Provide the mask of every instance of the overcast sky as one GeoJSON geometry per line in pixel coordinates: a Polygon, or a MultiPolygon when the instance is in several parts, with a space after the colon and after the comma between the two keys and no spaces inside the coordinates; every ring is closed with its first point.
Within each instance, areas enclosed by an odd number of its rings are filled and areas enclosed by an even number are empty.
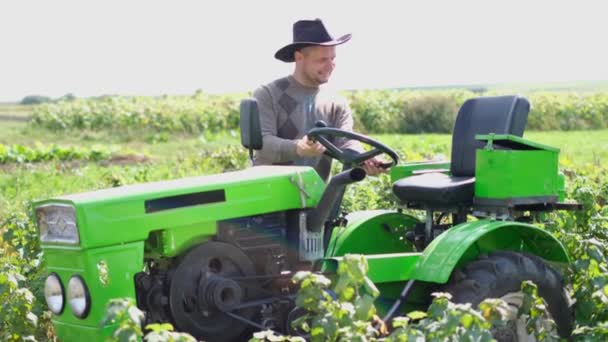
{"type": "Polygon", "coordinates": [[[353,40],[337,48],[337,68],[332,79],[333,86],[340,89],[513,82],[541,82],[587,80],[608,80],[608,6],[599,1],[381,1],[269,1],[129,1],[125,0],[83,1],[1,1],[0,6],[0,101],[19,100],[27,94],[40,94],[55,97],[71,92],[80,97],[105,94],[190,94],[199,88],[210,92],[245,91],[291,72],[293,65],[273,59],[275,51],[292,41],[292,23],[298,19],[321,18],[335,37],[352,32],[353,40]]]}

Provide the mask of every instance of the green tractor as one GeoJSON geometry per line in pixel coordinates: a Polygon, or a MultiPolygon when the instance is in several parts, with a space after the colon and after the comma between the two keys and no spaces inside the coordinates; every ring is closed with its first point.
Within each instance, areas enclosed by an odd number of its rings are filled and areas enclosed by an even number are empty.
{"type": "MultiPolygon", "coordinates": [[[[346,169],[326,182],[309,166],[258,166],[229,173],[126,186],[58,197],[37,202],[34,210],[49,274],[43,289],[57,335],[61,341],[103,340],[117,327],[101,324],[109,299],[131,297],[146,314],[146,322],[170,322],[179,330],[208,341],[244,340],[254,330],[272,329],[280,333],[293,334],[289,324],[300,312],[294,303],[297,288],[290,280],[297,270],[321,270],[329,274],[341,257],[348,253],[366,254],[370,277],[381,292],[375,304],[385,320],[415,309],[427,309],[433,291],[447,291],[456,302],[478,303],[486,298],[502,298],[515,307],[521,304],[521,281],[535,281],[561,336],[569,336],[573,326],[572,308],[559,270],[570,262],[566,250],[554,236],[531,223],[538,212],[562,209],[577,209],[577,204],[564,203],[564,177],[558,171],[558,149],[522,139],[529,110],[528,100],[514,96],[471,98],[459,110],[453,133],[451,162],[438,162],[398,164],[398,156],[392,149],[367,136],[320,125],[309,132],[309,137],[322,143],[330,156],[343,163],[346,169]],[[365,179],[366,173],[356,165],[381,153],[389,156],[394,194],[401,206],[395,210],[376,210],[337,215],[345,186],[365,179]],[[342,150],[333,143],[338,138],[356,139],[372,148],[362,154],[342,150]],[[425,210],[426,221],[405,213],[404,208],[425,210]]],[[[251,153],[263,145],[255,100],[241,102],[241,139],[251,153]]],[[[522,339],[520,323],[515,322],[494,335],[522,339]]]]}

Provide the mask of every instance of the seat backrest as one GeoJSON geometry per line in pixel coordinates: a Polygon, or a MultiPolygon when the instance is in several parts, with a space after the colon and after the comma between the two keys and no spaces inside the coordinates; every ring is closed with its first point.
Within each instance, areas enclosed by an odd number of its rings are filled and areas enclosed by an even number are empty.
{"type": "Polygon", "coordinates": [[[241,141],[243,146],[251,150],[261,150],[263,146],[263,141],[257,100],[253,98],[246,99],[243,99],[240,104],[240,123],[241,141]]]}
{"type": "Polygon", "coordinates": [[[469,99],[461,106],[456,119],[453,132],[451,166],[452,176],[465,177],[475,176],[475,165],[476,149],[484,146],[483,142],[475,140],[475,135],[492,133],[516,135],[522,137],[527,121],[530,105],[527,99],[519,96],[498,96],[494,97],[484,97],[469,99]]]}

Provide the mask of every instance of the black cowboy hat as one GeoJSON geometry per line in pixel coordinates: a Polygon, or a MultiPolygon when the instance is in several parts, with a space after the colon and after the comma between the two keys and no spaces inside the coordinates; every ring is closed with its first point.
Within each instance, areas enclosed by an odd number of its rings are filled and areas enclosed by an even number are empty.
{"type": "Polygon", "coordinates": [[[320,19],[314,20],[300,20],[293,24],[293,43],[289,44],[278,50],[275,54],[275,58],[285,62],[294,62],[294,52],[304,47],[313,45],[324,46],[335,46],[346,42],[351,39],[352,34],[346,34],[336,39],[333,38],[328,32],[320,19]]]}

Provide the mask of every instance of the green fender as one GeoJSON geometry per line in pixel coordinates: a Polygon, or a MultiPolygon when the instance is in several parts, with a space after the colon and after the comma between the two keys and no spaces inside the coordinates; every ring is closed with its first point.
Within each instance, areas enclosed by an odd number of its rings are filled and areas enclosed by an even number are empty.
{"type": "Polygon", "coordinates": [[[334,229],[327,250],[326,257],[329,258],[346,254],[378,254],[408,252],[413,252],[414,248],[407,240],[403,239],[404,232],[412,227],[419,221],[414,217],[397,211],[379,210],[367,211],[356,212],[347,216],[348,224],[346,227],[338,228],[334,229]]]}
{"type": "MultiPolygon", "coordinates": [[[[374,303],[380,315],[384,315],[388,311],[403,288],[404,281],[408,279],[411,272],[415,266],[420,254],[415,252],[414,246],[408,241],[404,237],[406,231],[413,228],[420,221],[412,216],[397,211],[377,210],[356,212],[347,216],[348,223],[346,227],[336,228],[333,232],[321,270],[335,273],[340,258],[346,254],[366,254],[369,268],[368,276],[375,284],[381,294],[374,303]]],[[[416,304],[413,298],[405,305],[405,310],[423,310],[424,306],[416,304]]],[[[414,298],[427,298],[415,293],[414,298]]]]}
{"type": "Polygon", "coordinates": [[[410,276],[417,280],[438,283],[446,283],[454,269],[463,265],[475,259],[481,254],[499,250],[509,250],[536,255],[550,262],[563,265],[569,263],[569,258],[565,249],[561,243],[547,231],[538,227],[528,224],[510,221],[480,220],[464,223],[456,226],[439,235],[423,252],[410,276]]]}

